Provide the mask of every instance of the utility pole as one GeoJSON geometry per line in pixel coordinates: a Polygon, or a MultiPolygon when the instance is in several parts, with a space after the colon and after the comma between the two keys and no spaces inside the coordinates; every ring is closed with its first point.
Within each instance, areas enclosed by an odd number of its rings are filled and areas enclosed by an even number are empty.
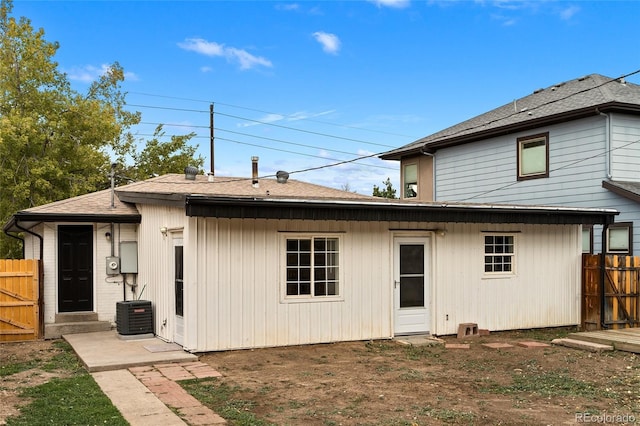
{"type": "Polygon", "coordinates": [[[214,105],[212,102],[210,105],[210,177],[212,178],[214,175],[214,105]]]}

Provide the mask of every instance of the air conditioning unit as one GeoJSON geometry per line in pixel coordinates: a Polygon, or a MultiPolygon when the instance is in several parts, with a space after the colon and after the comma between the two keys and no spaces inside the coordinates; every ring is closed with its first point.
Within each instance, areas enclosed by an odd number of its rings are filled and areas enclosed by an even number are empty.
{"type": "Polygon", "coordinates": [[[132,301],[125,301],[117,302],[116,318],[117,332],[122,335],[153,334],[153,316],[151,302],[143,300],[136,300],[132,301]]]}

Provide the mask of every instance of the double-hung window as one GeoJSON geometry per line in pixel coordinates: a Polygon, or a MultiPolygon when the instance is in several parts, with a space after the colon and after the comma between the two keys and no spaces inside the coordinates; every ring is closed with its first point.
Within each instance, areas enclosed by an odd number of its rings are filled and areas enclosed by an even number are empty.
{"type": "Polygon", "coordinates": [[[517,179],[522,180],[549,177],[549,133],[545,133],[536,135],[518,138],[517,141],[517,157],[518,161],[517,168],[517,179]]]}
{"type": "Polygon", "coordinates": [[[311,299],[334,298],[339,297],[341,293],[340,266],[340,236],[291,236],[287,235],[284,239],[286,248],[285,257],[285,299],[311,299]]]}
{"type": "Polygon", "coordinates": [[[507,234],[492,234],[490,235],[484,235],[484,271],[486,275],[501,274],[515,274],[515,236],[507,234]]]}

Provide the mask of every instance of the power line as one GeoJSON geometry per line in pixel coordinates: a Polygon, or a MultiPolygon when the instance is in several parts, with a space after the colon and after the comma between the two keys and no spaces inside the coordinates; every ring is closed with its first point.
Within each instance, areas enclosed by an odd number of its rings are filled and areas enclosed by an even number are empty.
{"type": "MultiPolygon", "coordinates": [[[[640,73],[640,69],[637,70],[619,77],[611,79],[593,87],[572,93],[560,98],[549,101],[528,109],[529,112],[551,104],[565,100],[569,98],[601,87],[612,82],[640,73]]],[[[505,116],[494,119],[487,122],[484,122],[477,125],[457,130],[458,131],[441,136],[443,138],[450,138],[459,134],[487,126],[512,117],[521,113],[520,111],[516,111],[505,116]]],[[[431,141],[425,142],[425,144],[434,142],[440,138],[437,138],[431,141]]],[[[446,131],[445,128],[442,132],[446,131]]]]}
{"type": "MultiPolygon", "coordinates": [[[[582,162],[599,157],[604,155],[609,154],[615,150],[624,148],[634,144],[640,142],[640,139],[639,139],[621,146],[607,150],[602,153],[600,153],[581,159],[575,161],[557,168],[555,169],[550,169],[549,173],[551,173],[566,169],[582,162]]],[[[462,200],[461,199],[461,203],[467,201],[490,194],[494,192],[500,191],[515,185],[521,182],[517,180],[515,181],[497,188],[480,193],[462,200]]]]}
{"type": "Polygon", "coordinates": [[[164,95],[152,94],[141,92],[127,92],[130,94],[174,100],[203,103],[220,105],[232,108],[242,109],[244,110],[279,116],[292,119],[296,121],[307,121],[336,127],[388,135],[393,136],[405,137],[415,139],[415,136],[413,136],[396,133],[370,129],[362,127],[346,125],[308,118],[301,118],[295,115],[287,115],[254,108],[210,100],[186,98],[164,95]]]}

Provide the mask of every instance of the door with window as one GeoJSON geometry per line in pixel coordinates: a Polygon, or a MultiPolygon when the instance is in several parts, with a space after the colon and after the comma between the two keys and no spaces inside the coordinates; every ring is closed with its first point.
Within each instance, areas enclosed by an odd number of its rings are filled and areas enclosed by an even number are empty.
{"type": "Polygon", "coordinates": [[[59,225],[58,230],[58,312],[80,312],[93,311],[93,226],[59,225]]]}
{"type": "Polygon", "coordinates": [[[396,335],[419,333],[426,333],[430,331],[430,320],[431,316],[430,301],[430,237],[404,237],[394,239],[394,331],[396,335]]]}
{"type": "Polygon", "coordinates": [[[173,341],[180,345],[184,345],[184,269],[183,240],[181,235],[176,235],[173,239],[173,255],[174,261],[173,265],[174,313],[174,330],[173,341]]]}

